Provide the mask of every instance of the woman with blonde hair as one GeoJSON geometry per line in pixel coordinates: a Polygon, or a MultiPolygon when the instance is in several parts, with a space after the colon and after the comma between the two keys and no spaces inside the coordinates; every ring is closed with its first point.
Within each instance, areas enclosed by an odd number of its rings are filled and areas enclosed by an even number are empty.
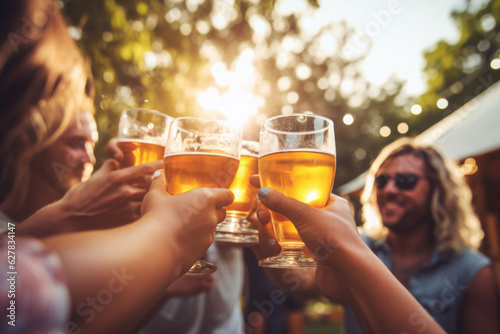
{"type": "Polygon", "coordinates": [[[38,236],[46,236],[59,233],[99,228],[107,228],[129,223],[139,218],[141,203],[150,183],[153,172],[162,167],[161,161],[118,171],[117,162],[110,160],[106,161],[89,182],[82,182],[88,180],[95,164],[93,151],[97,138],[97,129],[93,115],[94,89],[93,80],[88,63],[69,34],[66,22],[57,3],[51,0],[22,0],[18,1],[2,1],[0,5],[0,157],[0,232],[6,231],[8,223],[18,224],[17,233],[38,236]],[[45,215],[32,216],[40,209],[47,206],[45,215]]]}
{"type": "MultiPolygon", "coordinates": [[[[189,269],[206,251],[212,242],[216,224],[225,218],[225,207],[232,203],[233,196],[228,189],[196,189],[177,196],[168,196],[160,162],[116,171],[115,161],[109,161],[87,181],[60,191],[61,199],[40,208],[30,216],[17,224],[9,216],[5,220],[5,233],[0,238],[0,306],[5,311],[0,326],[0,333],[130,333],[155,304],[167,287],[189,269]],[[34,238],[23,235],[51,237],[34,238]],[[139,183],[143,188],[132,186],[139,183]]],[[[35,173],[42,162],[53,163],[48,157],[57,152],[65,152],[64,136],[74,124],[83,126],[82,115],[88,115],[92,109],[92,83],[84,60],[70,36],[60,10],[53,0],[0,1],[0,190],[2,210],[16,208],[16,199],[28,198],[50,179],[46,174],[34,188],[35,173]]],[[[39,192],[42,200],[52,200],[57,188],[61,188],[57,179],[47,193],[39,192]]],[[[32,203],[24,201],[18,213],[25,214],[32,203]]]]}
{"type": "Polygon", "coordinates": [[[56,3],[51,1],[22,1],[16,2],[6,1],[1,5],[8,8],[2,8],[0,58],[0,101],[2,107],[0,127],[0,145],[2,160],[0,178],[1,185],[0,202],[4,200],[7,194],[14,188],[22,187],[27,192],[26,186],[29,182],[29,170],[32,157],[52,144],[58,139],[73,120],[78,118],[79,114],[85,112],[93,112],[93,82],[87,65],[73,40],[66,31],[67,27],[56,3]]]}

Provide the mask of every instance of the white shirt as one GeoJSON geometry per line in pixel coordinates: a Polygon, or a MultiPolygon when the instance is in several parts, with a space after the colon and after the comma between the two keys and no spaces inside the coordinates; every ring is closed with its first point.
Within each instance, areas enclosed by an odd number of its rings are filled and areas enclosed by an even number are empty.
{"type": "Polygon", "coordinates": [[[207,252],[207,260],[217,265],[216,278],[216,286],[211,291],[187,298],[173,298],[168,301],[159,312],[144,328],[140,333],[144,334],[167,333],[182,333],[196,334],[200,333],[221,334],[242,334],[244,328],[242,312],[239,305],[239,301],[242,291],[243,285],[244,269],[242,251],[241,247],[218,247],[214,242],[207,252]]]}

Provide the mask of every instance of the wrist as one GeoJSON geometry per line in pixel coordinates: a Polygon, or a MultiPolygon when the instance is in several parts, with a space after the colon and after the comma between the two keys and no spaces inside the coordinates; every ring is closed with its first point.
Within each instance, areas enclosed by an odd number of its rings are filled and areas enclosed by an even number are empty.
{"type": "Polygon", "coordinates": [[[366,296],[370,291],[373,285],[377,285],[381,281],[385,281],[384,275],[388,270],[378,257],[374,254],[368,246],[360,239],[361,243],[353,242],[347,242],[341,247],[335,267],[336,272],[341,278],[345,285],[347,292],[351,297],[351,307],[355,307],[364,304],[366,296]]]}
{"type": "Polygon", "coordinates": [[[63,199],[62,199],[44,207],[48,210],[44,213],[49,217],[51,217],[52,222],[57,230],[57,233],[63,233],[78,232],[83,230],[83,225],[77,221],[82,217],[77,215],[73,207],[63,199]]]}
{"type": "Polygon", "coordinates": [[[346,278],[351,278],[351,276],[357,276],[355,271],[364,268],[362,264],[366,259],[370,259],[373,257],[377,258],[361,238],[352,238],[354,239],[344,241],[335,245],[335,255],[328,258],[327,265],[332,268],[340,274],[346,276],[346,278]]]}
{"type": "Polygon", "coordinates": [[[48,237],[54,235],[75,231],[78,224],[75,223],[64,203],[57,201],[42,208],[25,220],[19,224],[17,230],[19,234],[29,235],[36,237],[48,237]]]}
{"type": "Polygon", "coordinates": [[[356,265],[356,261],[367,256],[373,255],[373,253],[358,234],[348,234],[340,237],[335,231],[330,232],[321,237],[317,237],[315,248],[308,248],[323,265],[341,273],[351,274],[351,268],[356,265]]]}
{"type": "Polygon", "coordinates": [[[169,267],[172,274],[172,278],[175,279],[181,276],[187,270],[183,264],[183,251],[175,232],[172,228],[172,225],[165,221],[161,221],[153,214],[145,213],[139,220],[131,224],[135,224],[143,230],[147,230],[148,242],[154,250],[155,253],[159,252],[166,255],[163,259],[166,262],[171,262],[167,265],[163,267],[169,267]]]}

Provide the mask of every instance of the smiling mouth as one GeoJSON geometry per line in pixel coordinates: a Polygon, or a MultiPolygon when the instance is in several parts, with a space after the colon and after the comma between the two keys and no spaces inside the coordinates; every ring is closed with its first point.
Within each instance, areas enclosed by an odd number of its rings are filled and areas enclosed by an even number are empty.
{"type": "Polygon", "coordinates": [[[390,209],[388,210],[393,209],[400,208],[403,206],[398,203],[392,202],[387,202],[389,203],[384,203],[383,206],[385,209],[390,209]]]}

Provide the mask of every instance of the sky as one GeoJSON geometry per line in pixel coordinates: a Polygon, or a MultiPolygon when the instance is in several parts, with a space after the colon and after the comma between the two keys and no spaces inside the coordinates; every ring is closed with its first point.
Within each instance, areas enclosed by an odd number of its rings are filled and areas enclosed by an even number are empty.
{"type": "MultiPolygon", "coordinates": [[[[363,69],[366,79],[375,84],[381,85],[393,74],[407,82],[403,90],[410,95],[417,95],[422,93],[426,90],[425,79],[422,70],[424,66],[423,52],[433,46],[440,40],[445,40],[452,43],[457,41],[459,36],[458,30],[450,15],[453,10],[465,8],[465,0],[356,0],[351,2],[336,0],[319,0],[320,8],[316,10],[311,9],[307,4],[306,0],[282,0],[276,2],[277,10],[284,13],[300,12],[307,13],[307,26],[316,29],[319,25],[337,21],[344,20],[356,30],[358,36],[368,36],[372,39],[373,47],[363,63],[363,69]]],[[[479,8],[488,0],[473,0],[473,8],[479,8]]]]}

